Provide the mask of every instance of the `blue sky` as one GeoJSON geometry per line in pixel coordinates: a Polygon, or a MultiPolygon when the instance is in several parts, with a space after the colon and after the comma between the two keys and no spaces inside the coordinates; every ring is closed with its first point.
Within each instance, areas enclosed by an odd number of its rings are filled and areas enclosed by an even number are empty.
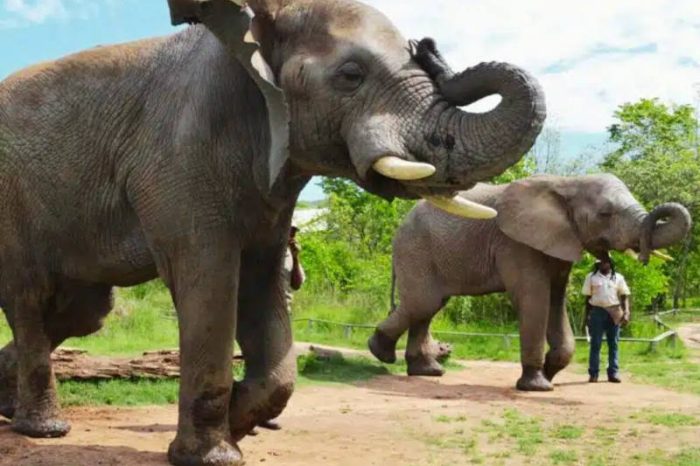
{"type": "MultiPolygon", "coordinates": [[[[450,62],[457,68],[492,60],[510,61],[528,69],[539,79],[546,92],[549,112],[548,125],[561,133],[561,153],[568,158],[602,145],[614,109],[621,104],[644,97],[658,97],[668,102],[697,103],[696,83],[700,81],[700,2],[696,0],[589,0],[583,3],[553,0],[506,1],[502,0],[364,0],[387,14],[408,38],[434,37],[450,62]]],[[[92,46],[172,33],[166,0],[0,0],[0,79],[25,66],[92,46]]],[[[305,200],[318,198],[321,191],[312,184],[302,195],[305,200]]]]}

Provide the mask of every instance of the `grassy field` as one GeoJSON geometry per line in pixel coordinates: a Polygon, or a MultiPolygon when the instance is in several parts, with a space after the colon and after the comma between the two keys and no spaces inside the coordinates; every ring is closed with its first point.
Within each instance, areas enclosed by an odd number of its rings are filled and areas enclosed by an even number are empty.
{"type": "Polygon", "coordinates": [[[632,444],[641,436],[649,435],[650,432],[676,434],[700,425],[700,420],[692,416],[676,413],[641,411],[607,423],[582,423],[578,420],[545,419],[539,416],[529,415],[513,408],[506,408],[500,415],[485,419],[475,428],[469,427],[469,417],[440,415],[433,420],[445,426],[434,436],[417,435],[417,440],[434,449],[437,459],[447,451],[459,452],[470,464],[504,464],[506,460],[520,459],[525,464],[609,466],[615,465],[648,466],[697,466],[700,462],[700,447],[681,447],[670,451],[660,448],[645,450],[634,448],[625,448],[624,444],[632,444]],[[536,464],[531,462],[530,458],[537,458],[536,464]]]}
{"type": "MultiPolygon", "coordinates": [[[[141,286],[117,291],[115,310],[107,319],[105,327],[97,334],[84,338],[67,340],[65,346],[84,349],[96,355],[133,356],[149,350],[177,347],[177,326],[169,294],[157,281],[141,286]]],[[[360,301],[346,300],[342,302],[329,296],[314,296],[301,292],[296,296],[294,318],[301,320],[294,323],[295,339],[302,341],[364,349],[372,329],[355,329],[348,335],[342,327],[319,324],[310,325],[302,319],[310,318],[357,324],[377,323],[386,315],[386,309],[374,309],[360,301]]],[[[676,390],[700,394],[700,365],[691,362],[687,356],[687,350],[679,342],[674,345],[665,342],[652,352],[646,344],[622,343],[621,358],[623,371],[632,375],[638,381],[659,385],[676,390]]],[[[110,404],[131,405],[173,403],[177,398],[177,383],[173,381],[157,382],[149,381],[88,383],[70,382],[60,384],[60,392],[65,404],[110,404]]],[[[404,373],[405,367],[398,365],[387,366],[371,360],[323,362],[311,359],[301,359],[299,363],[300,383],[346,383],[392,372],[404,373]]],[[[467,338],[439,335],[440,340],[452,342],[455,358],[515,361],[519,359],[519,342],[516,338],[507,342],[499,338],[467,338]]],[[[467,332],[517,333],[517,326],[494,327],[467,323],[457,326],[438,316],[433,325],[433,331],[445,330],[467,332]]],[[[625,336],[652,337],[662,332],[650,319],[639,316],[625,332],[625,336]]],[[[584,373],[587,359],[587,344],[578,344],[575,359],[577,369],[584,373]]],[[[0,345],[10,340],[10,332],[4,320],[0,324],[0,345]]],[[[700,316],[666,316],[666,321],[675,324],[693,318],[700,320],[700,316]]]]}

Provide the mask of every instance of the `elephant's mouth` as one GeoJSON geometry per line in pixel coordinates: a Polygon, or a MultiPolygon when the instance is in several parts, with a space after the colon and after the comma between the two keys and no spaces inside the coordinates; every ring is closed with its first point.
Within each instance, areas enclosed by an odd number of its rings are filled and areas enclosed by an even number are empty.
{"type": "MultiPolygon", "coordinates": [[[[370,170],[365,171],[364,176],[370,182],[378,186],[372,192],[379,193],[393,188],[394,192],[403,192],[397,196],[412,198],[423,198],[429,203],[440,209],[457,216],[474,219],[490,219],[496,216],[497,212],[492,208],[466,199],[458,195],[453,182],[444,183],[434,182],[435,167],[426,163],[409,161],[393,155],[384,155],[375,158],[370,170]]],[[[468,189],[473,187],[475,183],[468,185],[461,183],[460,187],[468,189]]]]}
{"type": "Polygon", "coordinates": [[[601,239],[594,242],[585,245],[585,249],[589,251],[597,260],[602,261],[610,261],[610,256],[611,246],[608,241],[601,239]]]}

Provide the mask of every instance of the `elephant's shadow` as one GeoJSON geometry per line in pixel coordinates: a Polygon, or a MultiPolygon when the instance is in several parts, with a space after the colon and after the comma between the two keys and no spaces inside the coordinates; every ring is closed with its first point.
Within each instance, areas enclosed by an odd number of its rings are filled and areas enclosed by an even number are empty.
{"type": "Polygon", "coordinates": [[[533,396],[529,393],[521,392],[513,388],[496,385],[470,384],[456,384],[444,383],[439,379],[431,379],[420,377],[413,377],[393,375],[385,375],[363,382],[358,383],[355,385],[386,395],[391,396],[438,400],[464,400],[480,402],[521,401],[562,406],[573,406],[582,405],[580,401],[566,399],[549,393],[533,396]]]}
{"type": "Polygon", "coordinates": [[[127,447],[95,445],[63,445],[37,444],[33,441],[10,431],[9,423],[0,422],[0,465],[25,466],[33,466],[37,465],[48,466],[83,465],[164,466],[168,464],[165,453],[142,451],[127,447]]]}

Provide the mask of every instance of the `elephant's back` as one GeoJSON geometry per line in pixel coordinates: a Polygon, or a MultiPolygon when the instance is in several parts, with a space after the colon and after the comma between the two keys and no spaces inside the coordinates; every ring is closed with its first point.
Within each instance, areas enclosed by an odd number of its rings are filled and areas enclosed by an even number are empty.
{"type": "MultiPolygon", "coordinates": [[[[394,246],[396,260],[420,254],[423,263],[428,263],[435,274],[439,276],[445,291],[450,294],[479,294],[488,292],[499,284],[491,284],[491,272],[495,266],[493,250],[501,236],[495,220],[477,220],[461,218],[445,212],[424,201],[420,201],[411,211],[397,234],[394,246]]],[[[495,207],[498,196],[504,189],[500,186],[480,184],[471,190],[459,193],[464,197],[491,207],[495,207]]]]}

